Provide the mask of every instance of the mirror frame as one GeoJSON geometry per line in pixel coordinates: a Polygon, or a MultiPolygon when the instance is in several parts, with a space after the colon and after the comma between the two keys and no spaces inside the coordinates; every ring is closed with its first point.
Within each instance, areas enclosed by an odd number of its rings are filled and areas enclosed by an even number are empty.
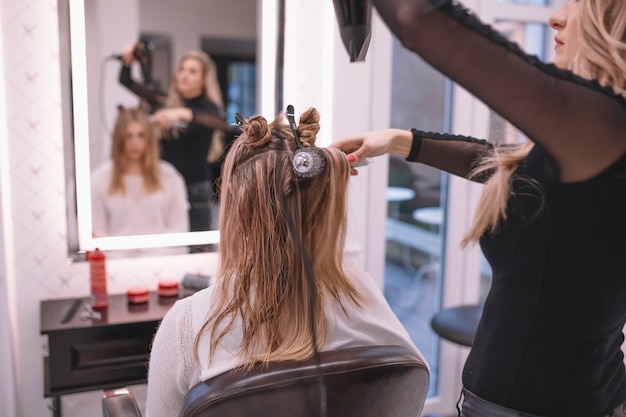
{"type": "MultiPolygon", "coordinates": [[[[111,250],[216,244],[219,242],[219,230],[177,233],[92,238],[92,224],[89,140],[75,140],[75,138],[89,138],[89,116],[90,112],[88,104],[85,11],[84,0],[69,0],[69,32],[72,88],[72,114],[74,154],[74,173],[76,192],[77,247],[68,247],[70,261],[85,260],[86,252],[98,248],[105,251],[111,250]]],[[[257,0],[258,19],[257,50],[257,87],[258,113],[274,116],[276,112],[278,74],[277,67],[280,40],[279,36],[280,0],[257,0]]]]}

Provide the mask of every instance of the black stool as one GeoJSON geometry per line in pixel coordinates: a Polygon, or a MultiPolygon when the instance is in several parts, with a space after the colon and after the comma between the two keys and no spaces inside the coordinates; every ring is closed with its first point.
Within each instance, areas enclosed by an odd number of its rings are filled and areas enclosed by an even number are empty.
{"type": "Polygon", "coordinates": [[[482,312],[482,304],[478,305],[468,305],[449,308],[442,310],[435,314],[431,320],[431,326],[435,333],[444,339],[467,347],[471,347],[473,343],[476,331],[482,312]]]}
{"type": "MultiPolygon", "coordinates": [[[[467,305],[444,309],[435,314],[431,320],[431,326],[435,333],[444,339],[467,347],[471,347],[482,312],[482,305],[467,305]]],[[[437,414],[429,414],[423,417],[444,417],[437,414]]]]}

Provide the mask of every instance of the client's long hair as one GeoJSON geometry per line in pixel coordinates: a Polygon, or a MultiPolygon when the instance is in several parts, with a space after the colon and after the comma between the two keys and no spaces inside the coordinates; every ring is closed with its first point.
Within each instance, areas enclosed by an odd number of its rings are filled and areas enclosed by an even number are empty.
{"type": "Polygon", "coordinates": [[[113,164],[113,171],[108,190],[108,195],[114,195],[118,194],[124,196],[126,192],[123,180],[125,174],[128,168],[128,163],[125,153],[125,146],[128,125],[133,122],[140,122],[143,128],[146,142],[146,148],[141,163],[144,190],[148,193],[153,193],[161,189],[161,183],[159,171],[159,150],[155,131],[147,113],[143,110],[138,108],[124,108],[121,104],[118,108],[118,116],[116,120],[112,138],[111,153],[111,157],[113,164]]]}
{"type": "MultiPolygon", "coordinates": [[[[346,230],[346,200],[350,167],[345,155],[337,149],[319,148],[327,161],[322,172],[311,178],[299,178],[291,167],[296,146],[293,134],[282,116],[269,124],[262,116],[254,116],[242,125],[243,133],[234,143],[225,161],[221,190],[219,275],[215,290],[218,294],[217,303],[211,307],[202,331],[210,333],[210,360],[221,340],[240,320],[243,338],[238,354],[244,364],[276,360],[303,359],[314,355],[311,330],[314,325],[318,347],[323,345],[327,332],[327,323],[323,306],[329,302],[336,302],[345,310],[346,303],[361,307],[363,299],[341,268],[346,230]],[[316,293],[310,294],[301,243],[311,261],[316,293]],[[315,324],[310,322],[311,302],[315,324]]],[[[301,115],[298,131],[304,146],[314,146],[319,127],[319,115],[316,109],[308,109],[301,115]]],[[[195,341],[197,353],[199,334],[195,341]]]]}

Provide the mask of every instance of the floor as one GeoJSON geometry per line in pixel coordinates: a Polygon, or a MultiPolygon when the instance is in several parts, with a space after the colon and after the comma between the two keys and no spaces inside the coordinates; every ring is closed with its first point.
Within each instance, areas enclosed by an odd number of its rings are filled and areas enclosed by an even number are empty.
{"type": "MultiPolygon", "coordinates": [[[[394,311],[409,333],[412,339],[421,351],[431,366],[431,391],[437,386],[437,365],[438,341],[430,327],[430,319],[438,307],[437,275],[435,270],[431,270],[420,276],[416,277],[415,268],[405,266],[402,262],[394,260],[393,252],[394,248],[390,246],[390,254],[385,271],[385,296],[394,311]]],[[[61,404],[63,417],[102,416],[101,399],[102,392],[88,392],[63,396],[61,404]]],[[[146,385],[137,385],[128,387],[135,397],[142,410],[145,404],[146,392],[146,385]]],[[[418,258],[415,264],[419,265],[420,261],[418,258]]]]}

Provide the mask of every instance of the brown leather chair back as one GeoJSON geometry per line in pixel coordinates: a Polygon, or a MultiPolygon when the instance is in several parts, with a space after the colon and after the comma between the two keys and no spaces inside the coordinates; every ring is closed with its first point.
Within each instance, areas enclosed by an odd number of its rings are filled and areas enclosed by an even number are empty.
{"type": "MultiPolygon", "coordinates": [[[[428,368],[413,352],[398,346],[372,346],[339,350],[320,353],[320,372],[324,382],[327,417],[419,417],[425,400],[429,381],[428,368]]],[[[187,395],[179,417],[321,417],[317,368],[314,359],[305,361],[272,362],[266,367],[259,366],[250,371],[232,370],[195,385],[187,395]]]]}

